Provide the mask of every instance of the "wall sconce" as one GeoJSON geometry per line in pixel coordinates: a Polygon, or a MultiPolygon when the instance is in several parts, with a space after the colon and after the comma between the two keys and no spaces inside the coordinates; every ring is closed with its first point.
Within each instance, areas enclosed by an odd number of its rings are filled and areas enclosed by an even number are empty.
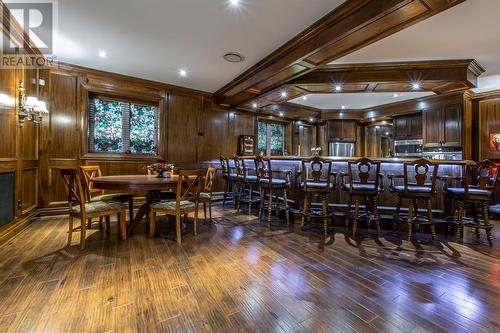
{"type": "Polygon", "coordinates": [[[21,80],[19,84],[19,108],[18,112],[19,122],[19,126],[22,127],[26,118],[29,122],[37,123],[41,123],[44,114],[48,114],[49,112],[46,105],[46,102],[42,101],[39,101],[36,97],[30,96],[27,97],[25,94],[25,90],[23,81],[21,80]]]}

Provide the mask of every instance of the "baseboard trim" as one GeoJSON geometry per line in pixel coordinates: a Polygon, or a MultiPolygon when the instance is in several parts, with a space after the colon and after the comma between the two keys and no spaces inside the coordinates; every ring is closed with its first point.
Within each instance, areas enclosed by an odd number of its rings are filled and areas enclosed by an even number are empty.
{"type": "Polygon", "coordinates": [[[29,213],[25,216],[21,218],[15,220],[9,224],[3,227],[0,233],[0,248],[4,245],[10,240],[20,233],[30,224],[38,217],[38,211],[39,210],[35,209],[29,213]]]}

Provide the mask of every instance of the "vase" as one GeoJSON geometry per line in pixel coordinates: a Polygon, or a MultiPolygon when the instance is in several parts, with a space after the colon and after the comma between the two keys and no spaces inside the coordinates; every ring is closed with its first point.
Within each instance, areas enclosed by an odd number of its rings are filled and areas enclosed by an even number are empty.
{"type": "Polygon", "coordinates": [[[159,177],[162,178],[171,178],[172,172],[170,171],[162,171],[160,172],[159,173],[159,177]]]}

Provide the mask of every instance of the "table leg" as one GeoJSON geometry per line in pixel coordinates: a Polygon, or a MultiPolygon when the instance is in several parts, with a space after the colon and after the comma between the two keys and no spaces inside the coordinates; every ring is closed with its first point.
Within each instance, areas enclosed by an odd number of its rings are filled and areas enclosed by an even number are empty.
{"type": "Polygon", "coordinates": [[[128,231],[129,236],[133,234],[133,231],[135,227],[137,227],[146,215],[146,214],[150,209],[150,205],[154,202],[160,201],[160,195],[161,191],[155,190],[150,190],[146,196],[146,201],[139,209],[136,215],[131,222],[129,226],[128,231]]]}

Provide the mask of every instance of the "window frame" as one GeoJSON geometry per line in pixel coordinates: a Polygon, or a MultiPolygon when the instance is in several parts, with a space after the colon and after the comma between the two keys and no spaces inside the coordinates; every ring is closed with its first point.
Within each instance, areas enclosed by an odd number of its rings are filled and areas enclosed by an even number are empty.
{"type": "Polygon", "coordinates": [[[257,122],[257,150],[260,155],[261,152],[259,146],[259,127],[260,123],[266,124],[266,147],[265,156],[284,156],[285,151],[287,150],[286,141],[287,135],[286,130],[287,132],[287,124],[283,122],[279,121],[274,121],[266,119],[259,118],[257,122]],[[271,139],[270,126],[268,125],[277,125],[282,126],[283,130],[282,141],[282,148],[281,155],[271,155],[271,142],[270,137],[271,139]]]}
{"type": "Polygon", "coordinates": [[[86,139],[85,156],[111,156],[115,157],[124,156],[135,158],[156,158],[159,156],[160,146],[160,127],[161,103],[158,101],[150,101],[104,94],[89,93],[86,106],[86,126],[87,124],[86,139]],[[122,113],[122,132],[123,148],[121,152],[98,151],[94,150],[94,133],[93,135],[94,124],[90,119],[92,115],[91,105],[93,105],[95,99],[99,99],[108,102],[117,102],[121,103],[122,113]],[[154,128],[155,132],[155,152],[151,153],[135,153],[130,151],[130,127],[131,105],[134,104],[141,106],[150,106],[156,108],[156,112],[154,128]],[[125,122],[127,118],[129,122],[125,122]]]}

